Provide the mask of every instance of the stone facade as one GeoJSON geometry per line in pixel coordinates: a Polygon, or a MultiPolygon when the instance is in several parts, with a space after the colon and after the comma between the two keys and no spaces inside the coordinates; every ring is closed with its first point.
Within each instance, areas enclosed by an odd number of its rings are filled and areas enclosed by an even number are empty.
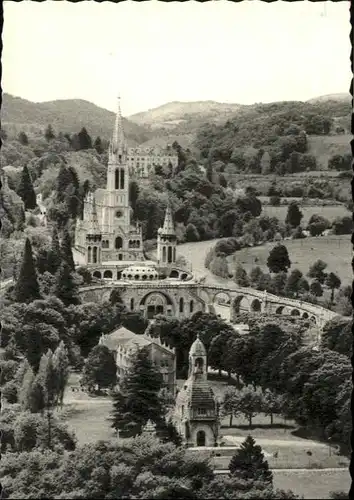
{"type": "Polygon", "coordinates": [[[117,376],[120,377],[124,375],[131,366],[131,356],[137,349],[146,348],[149,354],[149,357],[152,363],[159,368],[160,373],[162,374],[164,386],[174,395],[176,391],[176,356],[175,349],[170,347],[165,344],[158,338],[151,337],[147,332],[143,335],[138,335],[123,327],[121,327],[109,334],[101,336],[99,343],[108,347],[114,355],[117,366],[117,376]]]}
{"type": "Polygon", "coordinates": [[[212,389],[207,380],[207,354],[204,345],[200,340],[199,335],[192,345],[189,354],[189,377],[180,390],[177,395],[175,408],[173,419],[176,426],[183,439],[184,444],[188,447],[203,446],[213,447],[219,445],[219,406],[212,389]]]}
{"type": "Polygon", "coordinates": [[[160,166],[167,171],[169,169],[174,171],[178,164],[178,157],[176,153],[170,145],[165,148],[152,147],[148,148],[128,148],[127,162],[132,176],[138,179],[145,180],[153,173],[155,166],[160,166]]]}

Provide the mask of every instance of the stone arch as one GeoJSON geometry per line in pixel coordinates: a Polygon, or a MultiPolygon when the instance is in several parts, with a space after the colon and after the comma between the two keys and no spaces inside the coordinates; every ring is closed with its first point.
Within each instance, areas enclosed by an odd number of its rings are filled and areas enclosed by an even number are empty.
{"type": "Polygon", "coordinates": [[[101,272],[99,271],[94,271],[92,276],[95,278],[101,279],[102,277],[101,272]]]}
{"type": "Polygon", "coordinates": [[[229,293],[221,290],[222,291],[217,291],[214,296],[212,301],[213,305],[215,302],[219,304],[223,304],[228,305],[231,303],[231,297],[229,293]]]}
{"type": "Polygon", "coordinates": [[[121,279],[122,271],[118,271],[117,274],[117,280],[120,280],[121,279]]]}
{"type": "Polygon", "coordinates": [[[316,323],[316,317],[315,316],[311,316],[310,318],[310,322],[311,321],[314,323],[316,323]]]}
{"type": "Polygon", "coordinates": [[[243,310],[248,310],[248,303],[246,297],[243,295],[238,295],[234,300],[232,304],[232,309],[235,314],[241,314],[239,313],[243,310]]]}
{"type": "Polygon", "coordinates": [[[105,270],[103,276],[103,278],[110,279],[114,278],[113,277],[113,274],[111,270],[105,270]]]}
{"type": "Polygon", "coordinates": [[[252,301],[251,306],[251,311],[254,312],[260,312],[261,310],[261,301],[258,299],[256,298],[252,301]]]}
{"type": "Polygon", "coordinates": [[[135,280],[139,280],[139,276],[137,273],[134,277],[135,280]]]}
{"type": "Polygon", "coordinates": [[[123,246],[123,241],[122,237],[118,236],[117,238],[116,236],[115,243],[115,248],[117,249],[121,249],[123,246]]]}
{"type": "Polygon", "coordinates": [[[181,278],[181,280],[186,280],[188,278],[188,274],[186,273],[182,273],[181,278]]]}
{"type": "Polygon", "coordinates": [[[164,314],[173,315],[175,308],[173,303],[169,295],[161,291],[153,291],[146,294],[140,302],[139,304],[141,312],[144,312],[146,317],[149,319],[153,319],[154,316],[158,314],[164,314]]]}
{"type": "Polygon", "coordinates": [[[179,274],[177,270],[172,270],[170,274],[170,278],[178,278],[179,276],[179,274]]]}
{"type": "Polygon", "coordinates": [[[196,439],[196,445],[201,447],[206,445],[206,435],[204,430],[200,430],[197,432],[196,439]]]}
{"type": "Polygon", "coordinates": [[[292,315],[290,316],[300,316],[300,311],[297,309],[292,309],[290,314],[292,315]]]}
{"type": "Polygon", "coordinates": [[[304,312],[302,316],[303,319],[308,319],[309,317],[308,313],[306,312],[304,312]]]}
{"type": "Polygon", "coordinates": [[[283,312],[285,306],[280,306],[276,309],[275,313],[280,315],[284,313],[283,312]]]}

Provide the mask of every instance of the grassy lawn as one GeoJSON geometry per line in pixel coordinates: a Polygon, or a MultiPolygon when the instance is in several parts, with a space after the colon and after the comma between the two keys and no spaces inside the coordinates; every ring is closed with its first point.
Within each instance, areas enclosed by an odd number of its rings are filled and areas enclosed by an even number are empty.
{"type": "Polygon", "coordinates": [[[110,397],[91,397],[87,394],[83,392],[73,392],[72,388],[78,387],[80,375],[76,373],[71,373],[64,398],[64,406],[59,415],[75,433],[78,440],[79,445],[95,442],[99,440],[112,440],[116,436],[110,426],[110,422],[107,420],[110,416],[112,405],[110,397]]]}
{"type": "MultiPolygon", "coordinates": [[[[297,240],[287,240],[282,242],[287,248],[292,265],[291,269],[297,268],[306,275],[310,267],[316,260],[320,259],[328,264],[327,271],[336,273],[340,278],[343,285],[347,285],[351,284],[351,275],[350,260],[351,248],[350,235],[336,236],[332,235],[325,237],[313,237],[297,240]]],[[[272,242],[258,247],[246,248],[236,252],[233,256],[228,257],[231,272],[235,266],[233,259],[244,267],[248,273],[253,267],[258,266],[264,271],[269,272],[266,263],[270,251],[276,243],[272,242]]]]}
{"type": "MultiPolygon", "coordinates": [[[[302,227],[306,227],[312,215],[316,214],[324,217],[332,223],[336,217],[350,216],[350,212],[346,209],[344,205],[335,205],[331,206],[303,206],[299,208],[303,214],[303,218],[301,222],[302,227]]],[[[266,215],[270,217],[277,217],[280,221],[285,222],[286,217],[288,209],[288,206],[285,205],[276,207],[275,206],[263,205],[262,215],[266,215]]]]}
{"type": "Polygon", "coordinates": [[[314,471],[309,470],[305,471],[274,471],[273,474],[274,487],[286,490],[290,489],[295,493],[299,495],[303,495],[305,499],[328,499],[330,491],[343,491],[348,492],[350,487],[351,481],[350,476],[348,471],[339,470],[337,471],[314,471]]]}

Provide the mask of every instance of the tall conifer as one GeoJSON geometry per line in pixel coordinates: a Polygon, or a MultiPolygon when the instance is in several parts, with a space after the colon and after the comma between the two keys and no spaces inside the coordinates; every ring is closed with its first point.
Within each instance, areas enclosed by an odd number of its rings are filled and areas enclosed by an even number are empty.
{"type": "Polygon", "coordinates": [[[57,283],[55,289],[55,295],[63,302],[65,306],[80,304],[80,300],[78,294],[78,288],[74,280],[72,275],[72,271],[65,260],[61,265],[57,273],[57,283]]]}
{"type": "Polygon", "coordinates": [[[68,230],[69,229],[65,229],[63,233],[63,237],[61,243],[61,257],[68,265],[71,271],[75,271],[75,267],[74,260],[72,250],[72,243],[70,234],[68,230]]]}
{"type": "Polygon", "coordinates": [[[16,302],[28,303],[40,298],[39,284],[38,283],[34,263],[32,251],[32,247],[29,239],[27,238],[25,243],[25,247],[24,254],[20,270],[19,276],[14,289],[14,294],[16,302]]]}
{"type": "Polygon", "coordinates": [[[35,208],[37,204],[36,199],[36,195],[33,186],[31,178],[27,166],[24,166],[23,168],[19,186],[17,191],[22,200],[24,204],[25,210],[29,210],[35,208]]]}
{"type": "Polygon", "coordinates": [[[149,359],[147,351],[144,347],[136,352],[133,358],[131,367],[119,384],[119,387],[113,398],[112,427],[120,431],[122,436],[134,436],[141,433],[142,429],[150,418],[158,427],[164,426],[164,409],[159,396],[159,392],[162,386],[162,377],[160,373],[154,366],[149,359]]]}

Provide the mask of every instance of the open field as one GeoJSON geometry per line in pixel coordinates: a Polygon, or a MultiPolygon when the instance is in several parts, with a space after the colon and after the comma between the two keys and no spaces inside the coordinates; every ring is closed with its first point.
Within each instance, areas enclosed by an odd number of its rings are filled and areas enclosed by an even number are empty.
{"type": "MultiPolygon", "coordinates": [[[[303,217],[301,223],[302,227],[306,227],[312,215],[316,214],[322,216],[332,222],[338,217],[350,216],[350,212],[346,209],[344,205],[334,205],[332,206],[308,206],[300,207],[301,212],[303,213],[303,217]]],[[[285,205],[276,207],[276,206],[263,205],[262,215],[266,215],[270,217],[277,217],[280,221],[285,222],[286,216],[287,216],[288,206],[285,205]]]]}
{"type": "MultiPolygon", "coordinates": [[[[328,270],[337,274],[342,281],[343,286],[351,284],[352,274],[350,261],[352,250],[351,246],[350,235],[331,236],[313,237],[297,240],[288,240],[281,242],[287,247],[292,264],[292,268],[298,268],[306,275],[310,266],[316,260],[321,259],[328,264],[328,270]]],[[[216,284],[228,284],[235,286],[233,282],[213,275],[209,270],[204,267],[204,260],[207,253],[210,248],[214,247],[218,240],[211,240],[207,241],[192,243],[186,243],[178,246],[178,253],[184,256],[192,265],[193,274],[198,277],[206,276],[208,282],[212,282],[216,284]]],[[[248,272],[255,266],[259,266],[264,271],[269,272],[266,263],[269,252],[274,246],[275,242],[271,242],[264,245],[256,247],[242,249],[234,254],[237,263],[241,264],[248,272]]],[[[233,263],[234,257],[230,256],[228,259],[231,273],[236,265],[233,263]]]]}
{"type": "Polygon", "coordinates": [[[329,158],[335,154],[340,154],[342,155],[350,153],[350,141],[352,140],[352,136],[349,134],[342,134],[344,135],[322,136],[308,136],[308,152],[315,156],[321,169],[326,169],[327,167],[329,158]]]}
{"type": "MultiPolygon", "coordinates": [[[[287,240],[282,242],[287,248],[292,265],[291,269],[297,268],[306,275],[310,267],[316,260],[320,259],[328,264],[327,270],[336,274],[340,277],[343,285],[350,285],[352,272],[350,265],[351,246],[350,235],[345,235],[339,236],[331,235],[326,237],[312,237],[296,240],[287,240]]],[[[266,262],[270,251],[276,243],[272,242],[258,247],[246,248],[239,250],[232,256],[228,257],[230,265],[230,272],[234,267],[236,262],[244,267],[248,273],[253,267],[258,266],[264,271],[268,271],[266,262]]]]}
{"type": "Polygon", "coordinates": [[[351,484],[351,479],[348,471],[338,470],[325,471],[311,470],[310,469],[306,471],[280,471],[278,470],[273,472],[274,483],[274,487],[286,490],[290,489],[295,493],[299,495],[303,495],[305,499],[328,499],[330,491],[343,491],[348,492],[351,484]]]}

